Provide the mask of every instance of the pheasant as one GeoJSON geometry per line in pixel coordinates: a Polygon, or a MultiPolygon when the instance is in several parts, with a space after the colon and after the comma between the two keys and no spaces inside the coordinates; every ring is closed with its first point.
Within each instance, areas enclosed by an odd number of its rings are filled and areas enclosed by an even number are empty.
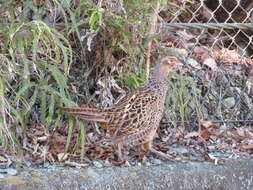
{"type": "Polygon", "coordinates": [[[101,109],[97,108],[83,107],[62,107],[61,109],[76,116],[77,118],[100,123],[102,128],[104,128],[108,130],[111,136],[111,140],[113,144],[117,145],[118,149],[118,156],[120,160],[122,156],[121,150],[123,146],[132,147],[138,145],[143,145],[144,149],[160,156],[166,159],[171,160],[169,156],[162,152],[156,150],[152,147],[152,143],[159,125],[160,121],[162,118],[165,105],[164,106],[168,86],[167,81],[167,77],[169,72],[178,65],[179,61],[176,56],[168,56],[161,59],[159,63],[155,67],[151,76],[148,82],[142,86],[126,94],[126,96],[110,107],[101,109]]]}

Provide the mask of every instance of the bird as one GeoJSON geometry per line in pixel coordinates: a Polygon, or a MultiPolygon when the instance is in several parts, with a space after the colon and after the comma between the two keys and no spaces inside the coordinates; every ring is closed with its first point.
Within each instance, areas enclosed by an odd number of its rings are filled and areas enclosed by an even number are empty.
{"type": "Polygon", "coordinates": [[[142,86],[132,91],[127,92],[126,95],[113,105],[106,108],[93,108],[88,106],[76,107],[61,107],[62,110],[72,114],[79,119],[100,123],[101,127],[109,131],[111,142],[116,145],[119,159],[122,159],[122,147],[134,147],[140,145],[142,145],[145,151],[149,151],[165,159],[173,161],[168,155],[153,148],[153,140],[162,118],[165,107],[165,100],[168,87],[168,73],[182,63],[177,56],[170,55],[164,57],[156,64],[148,81],[142,86]]]}

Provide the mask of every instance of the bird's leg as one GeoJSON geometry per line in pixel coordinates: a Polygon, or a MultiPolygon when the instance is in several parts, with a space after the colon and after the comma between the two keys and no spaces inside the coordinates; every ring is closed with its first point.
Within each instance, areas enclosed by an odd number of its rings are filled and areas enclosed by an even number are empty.
{"type": "Polygon", "coordinates": [[[160,151],[155,150],[152,146],[152,141],[150,141],[146,143],[145,142],[144,147],[145,149],[150,151],[150,152],[163,158],[169,161],[175,162],[174,161],[174,160],[166,154],[160,151]]]}
{"type": "Polygon", "coordinates": [[[152,141],[149,141],[143,144],[143,146],[144,150],[149,151],[152,147],[152,141]]]}
{"type": "Polygon", "coordinates": [[[117,151],[118,160],[122,161],[123,160],[122,157],[122,151],[123,145],[120,143],[118,143],[117,145],[117,149],[116,153],[117,151]]]}

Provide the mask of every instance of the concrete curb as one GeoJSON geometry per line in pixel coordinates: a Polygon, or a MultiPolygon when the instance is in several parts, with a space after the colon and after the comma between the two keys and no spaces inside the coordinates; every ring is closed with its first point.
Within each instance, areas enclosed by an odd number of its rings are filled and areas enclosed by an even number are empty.
{"type": "Polygon", "coordinates": [[[153,190],[157,189],[182,190],[253,190],[253,159],[249,160],[233,160],[226,162],[226,164],[217,166],[211,163],[204,162],[202,163],[193,162],[185,163],[166,163],[161,165],[130,167],[114,167],[97,169],[99,168],[90,167],[83,169],[64,168],[48,169],[30,169],[20,170],[18,176],[12,176],[0,179],[0,190],[32,190],[36,189],[49,190],[73,189],[94,190],[127,190],[131,189],[138,190],[153,190]]]}

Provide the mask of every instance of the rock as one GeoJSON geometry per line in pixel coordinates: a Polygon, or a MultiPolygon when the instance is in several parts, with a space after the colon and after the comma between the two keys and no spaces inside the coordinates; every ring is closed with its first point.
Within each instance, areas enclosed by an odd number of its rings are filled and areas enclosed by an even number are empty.
{"type": "Polygon", "coordinates": [[[102,168],[103,166],[99,161],[95,161],[94,160],[93,165],[98,168],[102,168]]]}
{"type": "Polygon", "coordinates": [[[205,65],[209,67],[209,69],[210,67],[212,71],[218,71],[218,68],[216,62],[213,58],[208,58],[204,60],[203,63],[205,65]]]}
{"type": "Polygon", "coordinates": [[[110,160],[105,160],[104,165],[104,166],[109,167],[113,165],[108,161],[110,160]]]}
{"type": "Polygon", "coordinates": [[[205,160],[206,159],[200,156],[192,156],[188,158],[190,159],[188,160],[193,161],[204,162],[205,160]]]}
{"type": "Polygon", "coordinates": [[[46,161],[43,165],[44,168],[46,168],[50,167],[50,164],[47,162],[46,161]]]}
{"type": "Polygon", "coordinates": [[[235,101],[236,102],[234,97],[229,97],[223,100],[223,104],[227,109],[228,107],[228,109],[233,107],[235,105],[235,101]]]}
{"type": "Polygon", "coordinates": [[[187,58],[186,62],[193,67],[197,69],[201,69],[201,65],[194,59],[190,58],[187,58]]]}
{"type": "Polygon", "coordinates": [[[169,147],[173,148],[177,148],[179,145],[176,143],[173,144],[169,147]]]}
{"type": "Polygon", "coordinates": [[[177,148],[171,148],[171,152],[172,151],[178,154],[186,154],[190,152],[185,148],[183,147],[179,147],[177,148]]]}
{"type": "Polygon", "coordinates": [[[162,161],[158,159],[154,158],[151,158],[150,161],[151,163],[156,165],[161,164],[162,164],[162,161]]]}
{"type": "Polygon", "coordinates": [[[206,147],[209,149],[207,150],[213,151],[217,148],[216,147],[215,145],[210,145],[206,147]]]}
{"type": "Polygon", "coordinates": [[[6,170],[7,174],[12,175],[13,176],[18,174],[16,173],[18,173],[16,169],[11,168],[7,168],[6,170]]]}
{"type": "Polygon", "coordinates": [[[13,175],[11,176],[16,175],[18,174],[16,173],[18,173],[16,169],[10,168],[6,168],[4,169],[0,169],[0,173],[8,174],[9,175],[13,175]]]}

